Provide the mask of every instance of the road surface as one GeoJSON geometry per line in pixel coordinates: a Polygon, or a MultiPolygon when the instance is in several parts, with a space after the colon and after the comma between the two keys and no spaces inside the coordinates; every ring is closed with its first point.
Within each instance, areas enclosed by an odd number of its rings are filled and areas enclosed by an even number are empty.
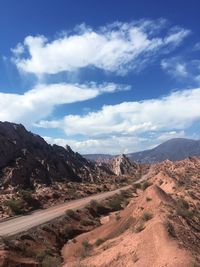
{"type": "MultiPolygon", "coordinates": [[[[113,191],[105,192],[94,195],[80,199],[71,201],[66,203],[59,204],[44,210],[39,210],[27,215],[16,217],[15,218],[0,222],[0,236],[11,236],[30,229],[32,228],[48,222],[64,214],[66,210],[71,209],[79,209],[84,207],[88,204],[89,204],[91,200],[94,200],[99,201],[107,198],[115,194],[120,192],[120,190],[125,190],[130,188],[131,186],[129,185],[113,191]]],[[[136,184],[145,180],[146,179],[145,175],[142,177],[137,181],[134,183],[136,184]]]]}
{"type": "Polygon", "coordinates": [[[88,204],[89,204],[91,200],[95,200],[99,201],[111,196],[115,194],[120,192],[120,190],[124,190],[129,188],[132,186],[126,186],[119,189],[112,191],[106,192],[76,200],[71,201],[69,202],[56,205],[44,210],[39,210],[27,215],[16,217],[15,218],[0,222],[0,236],[11,236],[18,233],[28,230],[32,228],[48,222],[64,214],[67,209],[79,209],[84,207],[88,204]]]}

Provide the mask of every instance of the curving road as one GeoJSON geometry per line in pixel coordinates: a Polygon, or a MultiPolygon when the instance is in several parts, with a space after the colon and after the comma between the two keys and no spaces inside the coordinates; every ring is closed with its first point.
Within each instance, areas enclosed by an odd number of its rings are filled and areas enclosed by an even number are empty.
{"type": "MultiPolygon", "coordinates": [[[[105,192],[94,195],[80,199],[71,201],[66,203],[59,204],[44,210],[39,210],[27,215],[16,217],[13,218],[6,221],[4,221],[0,222],[0,236],[11,236],[22,232],[28,230],[32,228],[48,222],[64,214],[66,210],[71,209],[79,209],[84,207],[88,204],[89,204],[91,200],[94,200],[99,201],[107,198],[115,194],[120,192],[120,190],[124,190],[128,189],[132,186],[130,185],[123,187],[113,191],[105,192]]],[[[143,175],[140,179],[133,183],[137,184],[147,179],[146,175],[143,175]]]]}
{"type": "Polygon", "coordinates": [[[84,207],[88,204],[89,204],[91,200],[95,200],[99,201],[118,193],[122,190],[130,188],[131,186],[129,185],[113,191],[105,192],[94,195],[80,199],[71,201],[66,203],[59,204],[44,210],[42,210],[36,211],[30,214],[13,218],[6,221],[4,221],[0,222],[0,236],[11,236],[18,233],[28,230],[32,228],[48,222],[64,214],[67,209],[79,209],[84,207]]]}

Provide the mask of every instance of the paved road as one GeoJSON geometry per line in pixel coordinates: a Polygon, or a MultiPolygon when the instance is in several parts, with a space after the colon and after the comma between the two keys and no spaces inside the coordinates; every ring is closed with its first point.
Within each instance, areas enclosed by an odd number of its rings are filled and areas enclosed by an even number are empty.
{"type": "MultiPolygon", "coordinates": [[[[28,230],[32,228],[48,222],[64,214],[67,209],[78,209],[82,208],[88,204],[89,204],[91,200],[98,200],[96,201],[102,200],[115,194],[120,192],[120,190],[130,189],[128,188],[132,187],[129,185],[116,190],[102,193],[94,195],[80,199],[71,201],[66,203],[59,204],[44,210],[39,210],[32,213],[31,214],[18,217],[16,217],[12,219],[6,221],[0,222],[0,236],[9,236],[28,230]]],[[[146,176],[144,175],[143,177],[134,183],[136,184],[145,180],[146,176]]]]}
{"type": "Polygon", "coordinates": [[[56,205],[47,209],[43,210],[36,211],[28,215],[17,217],[14,218],[6,221],[0,222],[0,236],[10,236],[27,230],[52,220],[64,214],[64,212],[68,209],[78,209],[82,208],[88,204],[89,204],[91,200],[96,200],[98,201],[104,199],[113,195],[120,192],[120,190],[129,188],[132,186],[126,186],[119,189],[112,191],[106,192],[76,200],[71,201],[69,202],[56,205]]]}

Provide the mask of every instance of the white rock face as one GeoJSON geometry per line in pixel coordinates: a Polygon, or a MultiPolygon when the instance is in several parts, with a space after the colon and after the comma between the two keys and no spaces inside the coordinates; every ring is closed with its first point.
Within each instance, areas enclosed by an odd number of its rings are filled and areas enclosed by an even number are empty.
{"type": "Polygon", "coordinates": [[[110,161],[111,168],[114,173],[119,176],[120,175],[131,175],[135,174],[138,168],[138,166],[137,164],[132,162],[123,154],[121,155],[116,157],[110,161]]]}

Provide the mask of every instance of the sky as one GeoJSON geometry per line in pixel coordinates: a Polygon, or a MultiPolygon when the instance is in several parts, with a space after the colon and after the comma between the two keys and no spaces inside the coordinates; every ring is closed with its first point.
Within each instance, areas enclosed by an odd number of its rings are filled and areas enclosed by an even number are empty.
{"type": "Polygon", "coordinates": [[[42,0],[0,0],[0,121],[8,121],[22,124],[30,131],[40,135],[50,144],[69,145],[76,151],[82,154],[99,153],[117,154],[134,152],[151,148],[169,139],[180,137],[196,139],[200,139],[200,21],[199,13],[200,7],[200,0],[170,0],[166,1],[154,0],[103,0],[99,1],[91,0],[50,0],[42,0]]]}

